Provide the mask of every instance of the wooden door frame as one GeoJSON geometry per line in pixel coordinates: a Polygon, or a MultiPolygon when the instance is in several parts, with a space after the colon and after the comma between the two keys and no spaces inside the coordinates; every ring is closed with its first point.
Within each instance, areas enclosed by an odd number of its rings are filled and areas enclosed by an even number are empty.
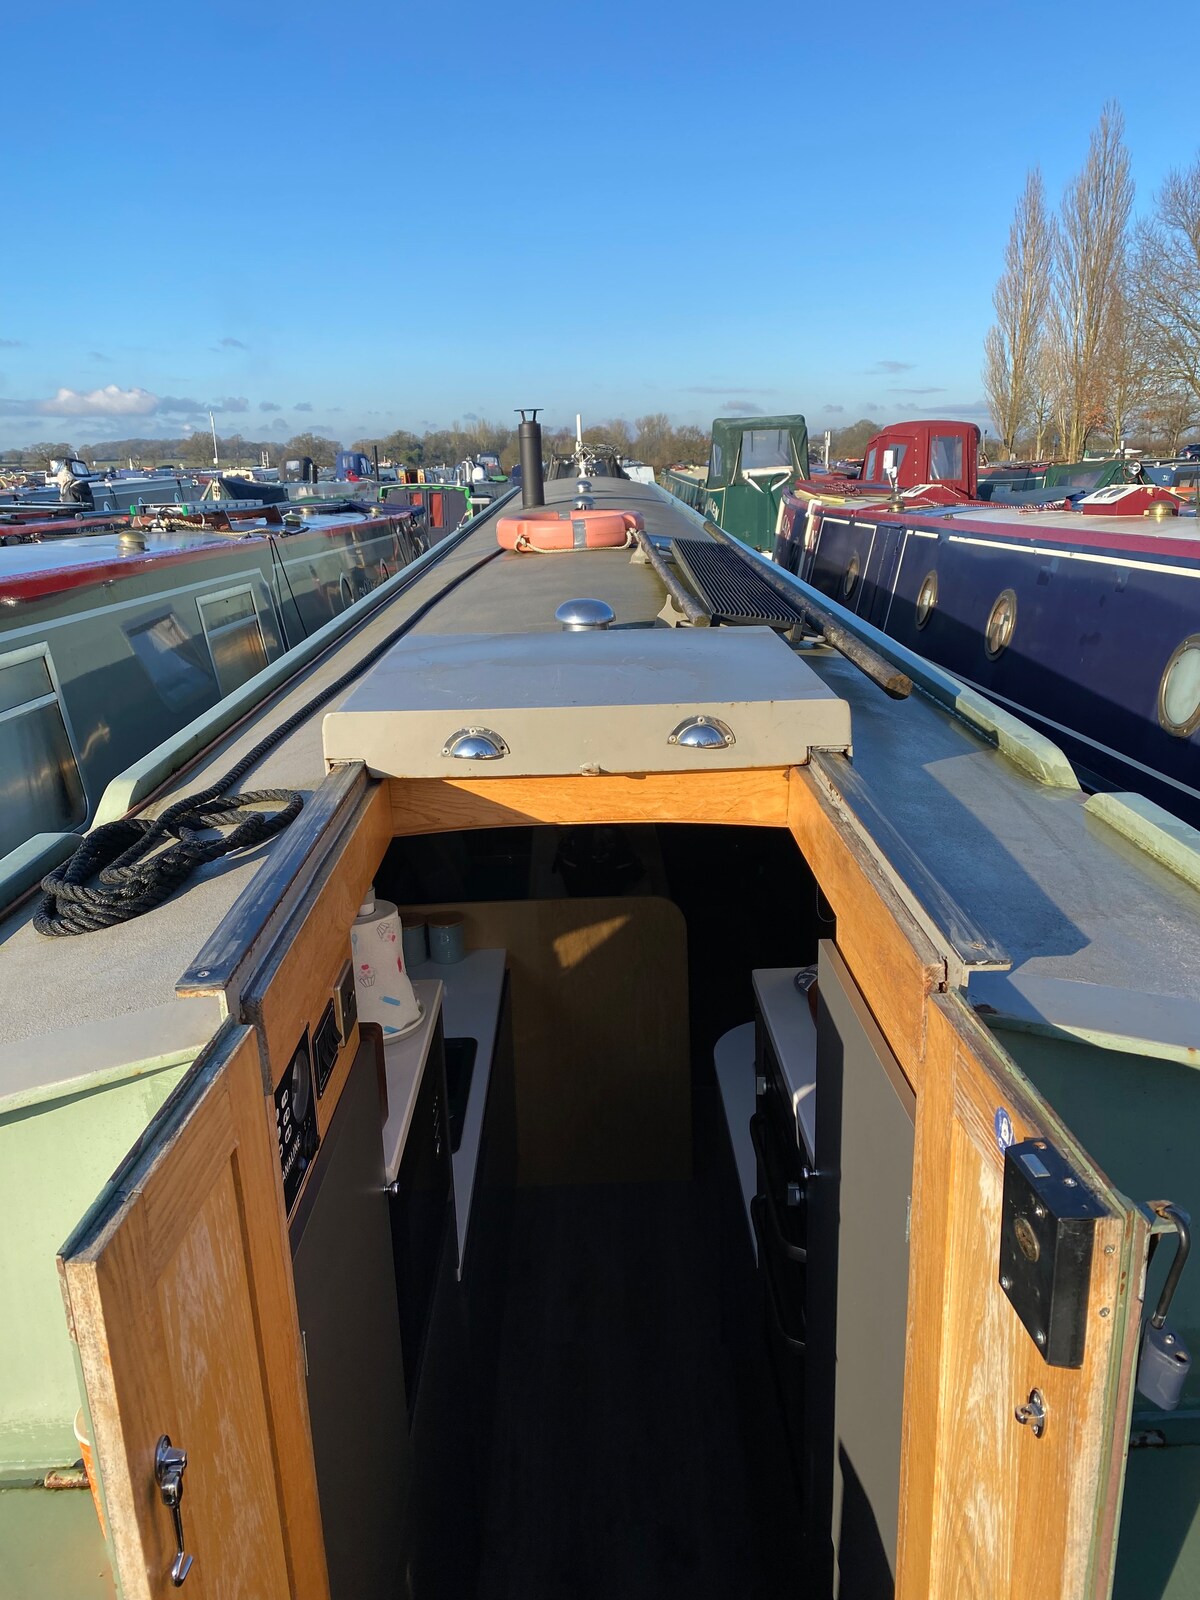
{"type": "MultiPolygon", "coordinates": [[[[329,1600],[304,1374],[279,1165],[272,1139],[273,1103],[265,1098],[254,1030],[227,1023],[183,1078],[58,1254],[58,1270],[71,1334],[78,1347],[93,1426],[116,1567],[122,1592],[131,1596],[170,1593],[166,1572],[174,1552],[169,1511],[157,1503],[153,1482],[153,1438],[127,1414],[149,1395],[170,1412],[163,1374],[119,1371],[119,1353],[109,1347],[107,1321],[114,1298],[123,1299],[123,1285],[104,1287],[101,1276],[102,1256],[133,1209],[148,1201],[159,1218],[151,1227],[142,1219],[135,1229],[133,1256],[150,1271],[156,1233],[167,1239],[173,1215],[189,1203],[218,1158],[197,1134],[198,1115],[219,1123],[226,1149],[237,1150],[235,1179],[243,1204],[268,1225],[245,1232],[245,1263],[259,1348],[263,1395],[273,1460],[263,1465],[272,1472],[290,1594],[296,1600],[329,1600]],[[152,1546],[153,1570],[147,1560],[147,1543],[152,1546]]],[[[184,1526],[188,1528],[185,1477],[184,1526]]]]}

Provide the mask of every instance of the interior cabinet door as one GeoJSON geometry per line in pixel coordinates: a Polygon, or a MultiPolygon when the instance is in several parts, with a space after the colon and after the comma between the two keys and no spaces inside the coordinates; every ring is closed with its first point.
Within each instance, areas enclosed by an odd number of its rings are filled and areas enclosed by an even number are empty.
{"type": "Polygon", "coordinates": [[[177,1551],[171,1517],[155,1481],[155,1452],[162,1434],[187,1453],[181,1508],[186,1551],[194,1558],[185,1593],[214,1600],[326,1600],[328,1591],[280,1182],[253,1033],[230,1026],[184,1079],[59,1257],[60,1272],[86,1385],[119,1585],[126,1600],[155,1600],[175,1593],[169,1573],[177,1551]]]}
{"type": "Polygon", "coordinates": [[[893,1594],[899,1493],[914,1136],[915,1096],[833,943],[821,943],[819,981],[817,1132],[817,1185],[834,1187],[825,1210],[836,1212],[835,1371],[833,1407],[831,1530],[836,1575],[834,1591],[842,1600],[880,1600],[893,1594]]]}

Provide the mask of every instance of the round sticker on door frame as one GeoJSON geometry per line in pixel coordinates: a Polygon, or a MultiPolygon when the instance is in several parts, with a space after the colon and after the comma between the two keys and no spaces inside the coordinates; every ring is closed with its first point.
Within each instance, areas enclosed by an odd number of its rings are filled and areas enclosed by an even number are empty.
{"type": "Polygon", "coordinates": [[[1010,1112],[1003,1106],[998,1106],[994,1115],[994,1128],[997,1145],[1002,1155],[1013,1142],[1015,1137],[1010,1112]]]}

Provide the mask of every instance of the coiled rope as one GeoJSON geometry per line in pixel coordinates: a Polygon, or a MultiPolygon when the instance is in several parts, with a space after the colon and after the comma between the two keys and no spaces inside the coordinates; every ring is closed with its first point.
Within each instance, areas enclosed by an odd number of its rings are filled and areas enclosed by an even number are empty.
{"type": "Polygon", "coordinates": [[[267,789],[234,795],[228,792],[277,745],[325,704],[345,689],[444,598],[502,551],[495,547],[424,602],[351,668],[283,721],[247,753],[215,785],[173,803],[154,820],[134,816],[105,824],[86,834],[72,856],[42,879],[43,897],[33,915],[34,930],[47,937],[62,937],[97,931],[137,918],[161,905],[203,865],[265,841],[288,827],[302,811],[304,795],[290,789],[267,789]]]}

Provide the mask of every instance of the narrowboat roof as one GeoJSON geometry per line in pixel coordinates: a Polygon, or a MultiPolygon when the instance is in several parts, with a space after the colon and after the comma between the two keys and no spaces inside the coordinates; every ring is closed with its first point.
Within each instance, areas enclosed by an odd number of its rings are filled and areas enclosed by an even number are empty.
{"type": "MultiPolygon", "coordinates": [[[[1147,1054],[1200,1061],[1200,894],[1192,884],[1105,822],[1070,778],[1061,757],[1041,762],[1054,781],[1041,781],[992,740],[919,685],[903,702],[889,699],[840,654],[810,645],[800,647],[805,664],[850,708],[853,756],[821,755],[819,777],[920,920],[942,934],[970,975],[969,999],[1040,1026],[1139,1038],[1147,1054]]],[[[178,996],[176,986],[206,938],[283,846],[283,839],[202,869],[186,889],[154,912],[108,931],[52,941],[34,933],[28,901],[0,924],[7,978],[0,999],[0,1102],[41,1098],[69,1079],[195,1047],[219,1028],[224,1012],[217,996],[178,996]]],[[[500,504],[425,556],[392,599],[213,746],[148,808],[150,812],[210,784],[267,734],[410,620],[412,636],[557,633],[556,608],[571,597],[598,597],[613,607],[616,631],[662,627],[668,602],[662,581],[635,551],[581,550],[551,557],[495,551],[500,504]]],[[[322,720],[352,689],[300,723],[242,782],[242,789],[287,788],[311,797],[326,778],[322,720]]],[[[707,537],[702,519],[656,486],[597,478],[590,492],[596,504],[639,510],[652,540],[707,537]]],[[[576,485],[566,480],[546,484],[547,505],[570,506],[576,485]]],[[[997,513],[973,511],[954,524],[989,527],[997,513]]],[[[1015,740],[1038,746],[1038,735],[1019,729],[1015,740]]]]}
{"type": "MultiPolygon", "coordinates": [[[[335,507],[313,509],[302,524],[287,527],[254,518],[240,520],[226,530],[209,526],[139,527],[134,519],[112,519],[103,531],[33,540],[0,547],[0,596],[5,602],[34,598],[127,574],[128,569],[144,570],[202,558],[205,552],[269,535],[285,539],[296,532],[333,534],[343,528],[370,520],[371,512],[363,507],[335,507]],[[145,547],[139,549],[128,542],[132,533],[145,547]]],[[[388,515],[404,516],[406,507],[390,507],[388,515]]]]}

